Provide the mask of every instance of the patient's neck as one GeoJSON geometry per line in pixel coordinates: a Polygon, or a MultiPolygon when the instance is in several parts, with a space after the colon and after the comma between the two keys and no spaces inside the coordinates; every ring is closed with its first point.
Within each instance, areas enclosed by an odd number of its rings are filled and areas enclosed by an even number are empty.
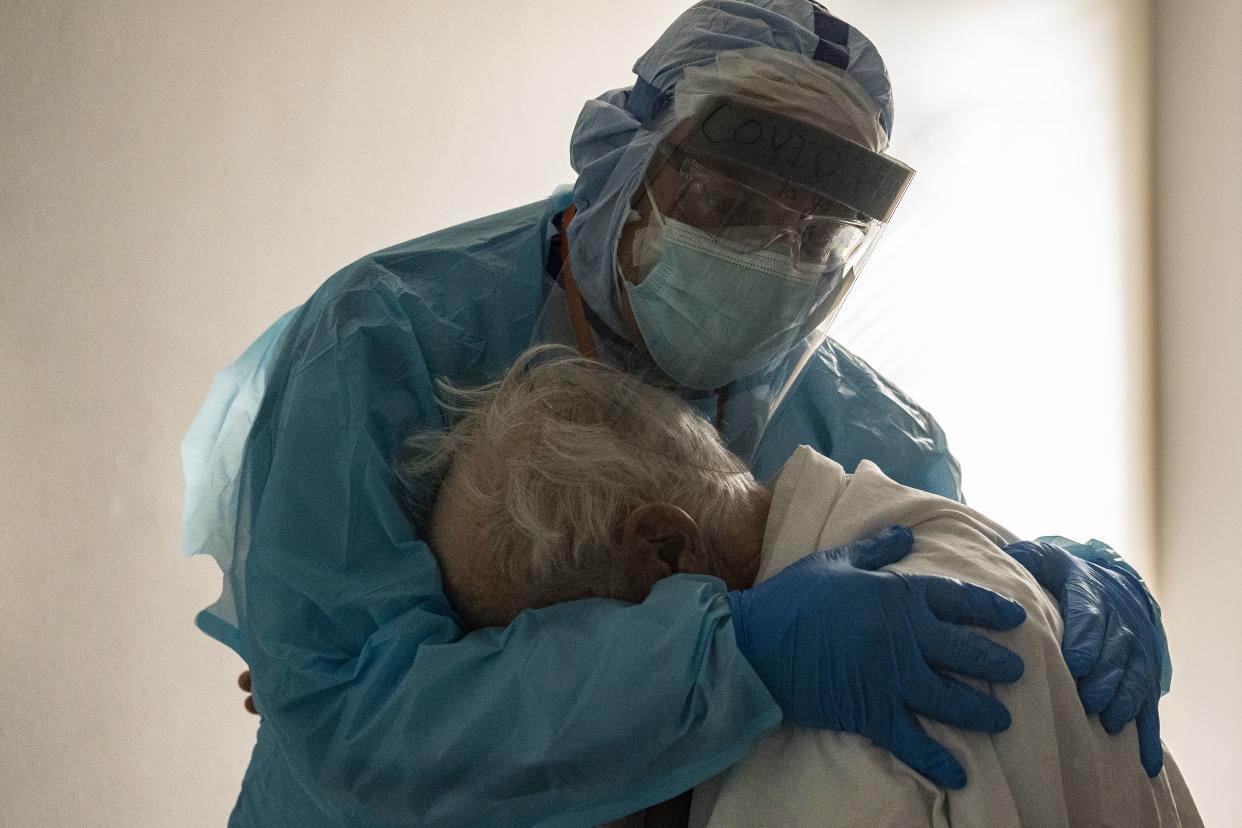
{"type": "Polygon", "coordinates": [[[761,561],[763,543],[772,497],[770,489],[756,485],[742,508],[717,532],[704,538],[710,573],[721,578],[730,590],[746,589],[752,586],[758,573],[761,561]]]}

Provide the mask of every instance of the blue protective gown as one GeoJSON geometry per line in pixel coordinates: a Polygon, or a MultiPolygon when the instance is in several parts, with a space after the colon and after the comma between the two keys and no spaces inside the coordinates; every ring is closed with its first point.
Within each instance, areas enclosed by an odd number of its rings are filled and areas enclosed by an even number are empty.
{"type": "MultiPolygon", "coordinates": [[[[183,446],[187,485],[185,551],[214,555],[226,576],[221,598],[196,618],[201,629],[236,650],[250,666],[261,725],[231,825],[589,825],[621,816],[675,795],[736,762],[759,736],[779,723],[782,713],[736,647],[722,581],[683,574],[666,579],[638,606],[595,598],[523,613],[510,627],[464,634],[444,597],[435,560],[405,513],[392,460],[409,430],[445,425],[432,394],[434,377],[470,384],[496,379],[533,340],[567,341],[541,311],[559,307],[545,268],[555,215],[570,201],[561,196],[442,231],[368,256],[331,277],[306,304],[284,316],[217,380],[183,446]]],[[[892,91],[879,53],[862,33],[806,0],[703,0],[683,13],[635,66],[636,84],[586,102],[569,148],[575,170],[572,269],[600,326],[620,331],[612,261],[624,213],[660,138],[653,120],[687,67],[708,63],[723,51],[762,45],[789,50],[849,73],[870,95],[886,134],[892,126],[892,91]]],[[[959,472],[933,419],[861,361],[830,340],[818,349],[778,411],[768,410],[786,367],[733,384],[725,399],[722,436],[766,481],[799,444],[808,444],[850,469],[866,457],[902,483],[958,499],[959,472]]],[[[714,415],[714,398],[693,401],[714,415]]]]}
{"type": "MultiPolygon", "coordinates": [[[[433,397],[433,377],[469,384],[496,379],[531,342],[550,282],[544,268],[554,216],[569,203],[566,194],[429,235],[370,255],[335,274],[302,306],[279,320],[234,366],[220,375],[186,442],[188,551],[214,554],[226,574],[224,595],[196,618],[201,629],[236,650],[250,666],[262,725],[231,825],[588,825],[634,812],[685,790],[737,761],[757,738],[781,722],[781,712],[736,647],[722,581],[680,574],[662,581],[641,605],[595,598],[523,613],[509,628],[464,633],[443,594],[436,561],[404,511],[392,460],[410,429],[445,425],[433,397]]],[[[770,478],[799,443],[809,444],[851,469],[865,456],[902,483],[958,498],[958,470],[935,420],[860,360],[828,340],[773,418],[751,459],[758,478],[770,478]]]]}

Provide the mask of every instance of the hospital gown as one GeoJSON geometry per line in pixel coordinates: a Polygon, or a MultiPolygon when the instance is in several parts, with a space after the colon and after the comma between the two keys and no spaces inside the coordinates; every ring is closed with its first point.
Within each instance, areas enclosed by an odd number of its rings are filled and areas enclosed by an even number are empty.
{"type": "Polygon", "coordinates": [[[986,633],[1024,660],[1025,674],[1016,684],[974,685],[993,693],[1012,713],[1012,726],[998,734],[977,733],[921,719],[930,735],[953,752],[965,768],[969,784],[959,791],[938,787],[859,735],[783,727],[760,741],[742,762],[695,789],[690,825],[729,828],[733,826],[947,826],[993,828],[1012,826],[1196,826],[1202,823],[1175,762],[1166,747],[1164,769],[1153,779],[1141,767],[1133,722],[1117,735],[1106,734],[1096,717],[1087,717],[1060,651],[1062,624],[1057,603],[1000,548],[1016,539],[1010,532],[965,505],[895,483],[872,462],[862,462],[851,476],[837,463],[805,446],[795,452],[777,478],[764,540],[758,581],[765,580],[802,557],[807,549],[831,548],[871,536],[894,523],[910,526],[917,540],[912,554],[887,570],[947,576],[982,585],[1021,602],[1029,619],[1015,631],[986,633]]]}

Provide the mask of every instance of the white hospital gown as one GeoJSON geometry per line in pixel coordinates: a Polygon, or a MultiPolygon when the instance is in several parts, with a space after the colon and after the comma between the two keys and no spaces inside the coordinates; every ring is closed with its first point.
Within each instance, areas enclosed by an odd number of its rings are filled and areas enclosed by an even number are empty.
{"type": "Polygon", "coordinates": [[[948,576],[985,586],[1022,603],[1028,620],[1015,631],[984,633],[1017,653],[1025,663],[1024,677],[1015,684],[970,683],[991,691],[1009,709],[1014,724],[1000,735],[969,732],[921,718],[928,733],[955,754],[967,772],[968,786],[956,791],[937,787],[861,735],[782,727],[759,742],[743,761],[695,789],[690,826],[987,826],[1194,826],[1203,824],[1172,757],[1166,750],[1164,770],[1153,780],[1142,770],[1133,722],[1117,735],[1106,734],[1096,717],[1086,717],[1060,651],[1062,624],[1056,601],[999,548],[1016,537],[963,504],[899,485],[866,460],[849,476],[838,464],[803,445],[789,459],[775,483],[758,581],[763,581],[809,552],[865,539],[896,523],[912,527],[916,541],[912,554],[888,570],[948,576]]]}

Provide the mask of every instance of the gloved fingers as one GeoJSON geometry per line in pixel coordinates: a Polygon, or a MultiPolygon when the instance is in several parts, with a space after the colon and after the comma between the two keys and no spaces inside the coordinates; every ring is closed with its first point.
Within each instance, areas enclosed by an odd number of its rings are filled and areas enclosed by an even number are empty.
{"type": "Polygon", "coordinates": [[[928,664],[935,669],[962,674],[992,682],[1014,682],[1024,673],[1024,665],[1020,657],[1009,649],[978,634],[946,623],[932,623],[919,635],[919,648],[928,664]]]}
{"type": "Polygon", "coordinates": [[[916,719],[908,711],[898,710],[893,725],[890,744],[876,743],[892,752],[896,758],[937,785],[959,790],[966,785],[966,774],[960,763],[945,747],[928,736],[916,719]]]}
{"type": "Polygon", "coordinates": [[[1029,541],[1020,541],[1004,547],[1005,552],[1033,575],[1039,584],[1055,595],[1059,595],[1066,578],[1064,567],[1060,565],[1059,554],[1061,550],[1048,544],[1029,541]]]}
{"type": "Polygon", "coordinates": [[[1112,700],[1125,674],[1125,668],[1129,660],[1133,644],[1133,635],[1118,619],[1114,613],[1109,619],[1104,635],[1100,656],[1087,674],[1079,680],[1079,694],[1086,712],[1092,715],[1104,710],[1112,700]]]}
{"type": "Polygon", "coordinates": [[[1086,593],[1082,586],[1072,583],[1060,597],[1062,618],[1064,623],[1062,653],[1072,676],[1079,678],[1086,676],[1102,657],[1102,652],[1108,633],[1108,620],[1105,615],[1103,605],[1093,596],[1086,593]]]}
{"type": "Polygon", "coordinates": [[[1158,775],[1163,765],[1163,752],[1160,736],[1158,705],[1159,696],[1157,690],[1139,710],[1136,721],[1141,763],[1150,778],[1158,775]]]}
{"type": "Polygon", "coordinates": [[[1012,722],[1011,715],[1005,706],[990,695],[953,678],[942,676],[928,670],[926,676],[912,688],[918,694],[906,693],[910,696],[904,700],[910,709],[927,717],[960,728],[991,733],[1001,732],[1009,727],[1012,722]]]}
{"type": "MultiPolygon", "coordinates": [[[[247,670],[241,673],[238,678],[238,686],[246,693],[251,693],[252,687],[251,671],[247,670]]],[[[247,695],[244,701],[244,706],[247,711],[253,714],[259,715],[253,699],[253,695],[247,695]]]]}
{"type": "Polygon", "coordinates": [[[1018,626],[1026,620],[1025,610],[1020,604],[983,587],[950,578],[935,576],[907,576],[921,586],[929,608],[938,619],[953,624],[978,626],[990,629],[1007,630],[1018,626]]]}
{"type": "Polygon", "coordinates": [[[1101,723],[1107,732],[1114,734],[1120,732],[1128,722],[1134,720],[1150,693],[1149,660],[1142,648],[1136,647],[1132,652],[1117,690],[1110,702],[1100,714],[1101,723]]]}
{"type": "Polygon", "coordinates": [[[906,526],[895,525],[870,538],[849,545],[843,549],[847,557],[856,567],[867,570],[875,570],[903,559],[912,549],[914,539],[912,531],[906,526]]]}

